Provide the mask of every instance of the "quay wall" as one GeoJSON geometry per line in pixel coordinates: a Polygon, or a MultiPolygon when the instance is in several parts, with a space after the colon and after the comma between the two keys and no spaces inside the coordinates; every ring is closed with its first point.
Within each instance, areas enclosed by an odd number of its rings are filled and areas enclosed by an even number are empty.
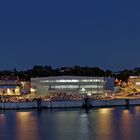
{"type": "Polygon", "coordinates": [[[96,107],[104,107],[119,106],[123,106],[136,105],[140,105],[140,99],[112,99],[102,100],[85,99],[81,100],[64,100],[48,101],[44,101],[38,100],[27,102],[0,102],[0,109],[31,109],[36,108],[34,109],[51,108],[80,108],[85,107],[83,108],[96,107]]]}
{"type": "Polygon", "coordinates": [[[59,101],[42,101],[41,104],[43,108],[70,108],[79,107],[83,107],[85,105],[85,101],[83,100],[77,100],[79,101],[75,100],[59,100],[61,101],[57,100],[59,101]]]}
{"type": "Polygon", "coordinates": [[[45,101],[35,100],[37,101],[25,102],[0,102],[0,109],[35,109],[50,108],[75,108],[73,107],[77,108],[75,107],[79,108],[84,106],[85,105],[85,101],[83,100],[66,100],[50,101],[45,101]]]}
{"type": "Polygon", "coordinates": [[[105,107],[116,106],[131,105],[140,105],[140,99],[112,99],[110,100],[89,100],[89,103],[91,107],[105,107]]]}
{"type": "MultiPolygon", "coordinates": [[[[127,103],[125,99],[113,99],[111,100],[90,100],[89,103],[91,107],[105,107],[116,106],[127,105],[127,103]]],[[[130,104],[129,103],[129,105],[130,105],[130,104]]]]}
{"type": "Polygon", "coordinates": [[[38,106],[36,101],[31,101],[33,102],[0,102],[0,109],[31,109],[39,107],[38,106]]]}
{"type": "Polygon", "coordinates": [[[129,102],[130,105],[140,105],[140,99],[130,99],[129,102]]]}

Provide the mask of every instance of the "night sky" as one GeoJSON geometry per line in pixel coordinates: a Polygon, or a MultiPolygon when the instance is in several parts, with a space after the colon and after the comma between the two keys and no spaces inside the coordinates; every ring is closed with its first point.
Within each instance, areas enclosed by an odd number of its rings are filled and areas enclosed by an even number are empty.
{"type": "Polygon", "coordinates": [[[140,66],[140,0],[115,0],[117,1],[109,0],[43,0],[28,0],[20,1],[4,0],[0,2],[0,69],[11,69],[15,68],[20,69],[28,69],[35,65],[50,65],[54,67],[69,66],[79,65],[82,66],[97,66],[103,69],[118,70],[122,70],[126,68],[130,69],[140,66]]]}

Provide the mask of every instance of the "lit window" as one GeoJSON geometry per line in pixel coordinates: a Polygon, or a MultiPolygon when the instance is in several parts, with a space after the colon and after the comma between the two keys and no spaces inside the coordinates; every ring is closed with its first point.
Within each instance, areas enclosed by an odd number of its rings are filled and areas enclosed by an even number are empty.
{"type": "Polygon", "coordinates": [[[134,84],[140,86],[140,82],[137,82],[134,84]]]}

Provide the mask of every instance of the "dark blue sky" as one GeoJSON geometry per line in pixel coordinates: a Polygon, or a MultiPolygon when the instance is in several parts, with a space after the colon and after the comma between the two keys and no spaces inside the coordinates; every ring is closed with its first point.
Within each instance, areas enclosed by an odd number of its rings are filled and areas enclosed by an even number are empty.
{"type": "Polygon", "coordinates": [[[18,0],[18,1],[5,0],[0,3],[0,69],[12,69],[15,67],[18,69],[28,69],[35,65],[52,65],[53,67],[62,66],[71,66],[75,65],[88,66],[98,66],[104,69],[119,70],[127,68],[140,67],[140,0],[115,0],[117,1],[109,0],[51,0],[37,1],[33,0],[23,1],[18,0]]]}

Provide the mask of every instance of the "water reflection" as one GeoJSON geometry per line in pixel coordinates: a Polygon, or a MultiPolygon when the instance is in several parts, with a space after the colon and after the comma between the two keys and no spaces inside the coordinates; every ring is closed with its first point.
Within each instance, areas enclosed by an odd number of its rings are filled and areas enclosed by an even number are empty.
{"type": "Polygon", "coordinates": [[[137,116],[140,116],[140,107],[138,106],[137,105],[134,109],[137,116]]]}
{"type": "Polygon", "coordinates": [[[101,108],[100,110],[99,108],[99,113],[103,114],[107,114],[112,112],[114,109],[115,108],[101,108]]]}
{"type": "Polygon", "coordinates": [[[5,128],[6,130],[5,125],[6,127],[6,121],[5,114],[1,113],[3,114],[0,114],[0,139],[4,139],[6,131],[5,128]]]}
{"type": "Polygon", "coordinates": [[[29,139],[33,140],[31,139],[37,140],[39,139],[38,130],[38,121],[36,117],[32,115],[32,112],[17,112],[15,118],[16,116],[16,122],[15,126],[16,132],[17,140],[31,140],[29,139]]]}
{"type": "Polygon", "coordinates": [[[0,125],[4,127],[6,124],[6,119],[5,114],[0,114],[0,125]]]}
{"type": "Polygon", "coordinates": [[[112,135],[109,134],[113,134],[113,128],[112,130],[113,124],[113,120],[112,111],[115,109],[111,108],[104,108],[102,109],[98,109],[94,111],[91,111],[90,116],[90,128],[91,126],[90,130],[92,131],[92,139],[100,139],[107,140],[112,139],[112,135]]]}
{"type": "Polygon", "coordinates": [[[10,139],[17,140],[45,140],[43,139],[50,140],[119,140],[126,140],[130,139],[139,140],[140,118],[140,105],[135,107],[125,108],[126,107],[109,108],[95,109],[86,111],[84,110],[58,110],[52,111],[48,110],[44,110],[40,112],[34,111],[10,111],[0,112],[0,140],[6,140],[10,139]]]}

